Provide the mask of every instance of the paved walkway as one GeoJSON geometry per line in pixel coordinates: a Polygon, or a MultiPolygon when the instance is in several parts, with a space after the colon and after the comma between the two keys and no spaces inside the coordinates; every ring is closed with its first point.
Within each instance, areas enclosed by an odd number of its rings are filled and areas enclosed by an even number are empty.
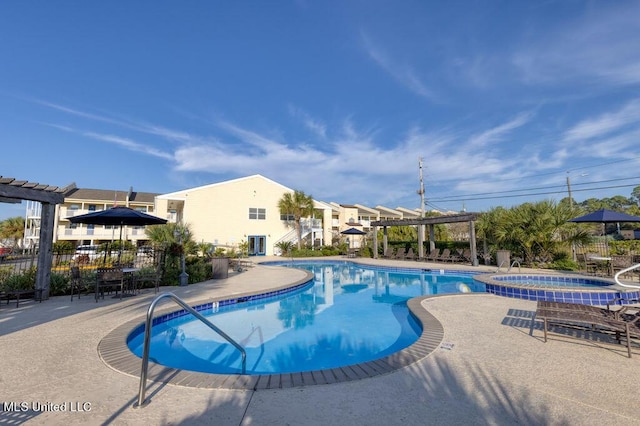
{"type": "MultiPolygon", "coordinates": [[[[635,346],[633,359],[627,359],[624,347],[555,335],[545,345],[539,327],[529,336],[530,317],[536,303],[484,294],[441,296],[425,300],[422,305],[443,324],[445,345],[415,364],[387,375],[339,384],[260,391],[202,389],[150,383],[147,393],[152,402],[142,409],[131,408],[137,397],[139,379],[110,369],[98,356],[97,347],[101,339],[124,322],[143,317],[154,295],[152,291],[123,301],[108,298],[96,304],[90,296],[70,302],[69,297],[55,297],[41,303],[28,302],[18,308],[13,304],[0,306],[0,405],[0,423],[57,425],[94,424],[346,425],[445,424],[562,424],[591,425],[640,424],[637,383],[640,366],[640,348],[635,346]],[[61,404],[66,411],[52,411],[54,404],[61,404]],[[25,412],[18,409],[20,402],[29,406],[25,412]],[[8,412],[12,402],[18,411],[8,412]]],[[[167,288],[190,303],[214,297],[276,287],[303,278],[303,271],[261,265],[228,278],[189,286],[167,288]]],[[[380,260],[385,264],[412,265],[396,261],[380,260]]]]}

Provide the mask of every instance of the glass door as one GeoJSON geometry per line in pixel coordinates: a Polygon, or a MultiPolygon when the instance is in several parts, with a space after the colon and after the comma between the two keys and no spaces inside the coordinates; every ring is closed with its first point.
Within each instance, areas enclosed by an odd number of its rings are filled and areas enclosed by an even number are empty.
{"type": "Polygon", "coordinates": [[[248,236],[248,256],[262,256],[266,255],[266,236],[248,236]]]}

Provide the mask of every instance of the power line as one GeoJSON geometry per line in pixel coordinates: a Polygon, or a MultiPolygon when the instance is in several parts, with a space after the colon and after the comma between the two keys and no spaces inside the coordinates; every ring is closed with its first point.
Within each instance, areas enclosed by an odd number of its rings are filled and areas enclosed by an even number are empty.
{"type": "MultiPolygon", "coordinates": [[[[440,202],[447,201],[459,201],[485,199],[496,198],[521,197],[529,195],[533,195],[556,194],[565,191],[567,185],[554,185],[550,186],[542,186],[518,189],[513,189],[505,191],[481,192],[470,194],[466,194],[447,197],[433,197],[429,199],[432,201],[436,201],[440,202]],[[537,193],[529,193],[526,191],[535,191],[551,189],[554,188],[562,188],[556,191],[537,193]],[[476,198],[485,195],[497,195],[496,197],[480,198],[476,198]],[[502,195],[505,194],[512,194],[518,192],[527,192],[523,194],[509,195],[502,195]]],[[[640,176],[626,178],[610,179],[597,181],[577,183],[572,183],[572,187],[597,184],[601,184],[611,182],[616,182],[634,179],[640,179],[640,176]]],[[[631,186],[638,186],[639,182],[634,184],[582,189],[574,189],[575,192],[586,191],[594,191],[600,189],[623,188],[631,186]]]]}
{"type": "MultiPolygon", "coordinates": [[[[513,198],[540,195],[548,195],[552,194],[565,193],[564,188],[563,190],[532,193],[527,193],[508,195],[504,195],[492,197],[478,197],[474,195],[465,197],[466,196],[443,198],[431,198],[431,201],[441,202],[464,201],[469,201],[493,199],[513,198]]],[[[599,187],[579,189],[574,189],[573,192],[582,192],[599,190],[604,189],[610,189],[632,187],[638,186],[637,182],[636,184],[622,185],[618,185],[599,187]]],[[[517,189],[513,191],[505,191],[501,193],[518,191],[517,189]]],[[[492,193],[488,193],[484,195],[489,195],[492,193]]]]}

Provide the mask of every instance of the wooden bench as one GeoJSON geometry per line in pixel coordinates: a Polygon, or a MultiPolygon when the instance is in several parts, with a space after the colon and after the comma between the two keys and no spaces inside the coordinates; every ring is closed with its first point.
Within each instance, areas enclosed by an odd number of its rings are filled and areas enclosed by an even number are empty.
{"type": "Polygon", "coordinates": [[[16,307],[19,307],[19,303],[22,296],[23,300],[25,300],[23,296],[31,294],[33,295],[34,300],[38,300],[41,304],[42,300],[42,289],[30,289],[28,290],[15,290],[7,291],[0,293],[0,300],[6,298],[7,300],[7,305],[9,304],[11,299],[14,298],[16,299],[16,307]]]}

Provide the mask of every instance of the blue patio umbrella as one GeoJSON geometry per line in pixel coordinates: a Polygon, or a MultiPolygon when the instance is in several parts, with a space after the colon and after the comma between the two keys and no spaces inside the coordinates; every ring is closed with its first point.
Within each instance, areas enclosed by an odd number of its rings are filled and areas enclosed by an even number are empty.
{"type": "MultiPolygon", "coordinates": [[[[120,226],[120,241],[122,241],[122,226],[138,226],[166,224],[168,220],[123,206],[116,206],[111,208],[66,218],[72,223],[78,223],[99,225],[116,226],[120,226]]],[[[122,251],[122,243],[119,250],[122,251]]]]}
{"type": "Polygon", "coordinates": [[[640,222],[640,217],[634,216],[619,212],[606,209],[601,209],[591,213],[569,220],[569,222],[596,223],[607,223],[640,222]]]}
{"type": "Polygon", "coordinates": [[[166,224],[168,220],[123,206],[117,206],[108,209],[97,211],[82,215],[75,216],[67,218],[71,223],[79,223],[101,225],[122,226],[126,225],[133,226],[140,226],[162,224],[166,224]]]}
{"type": "Polygon", "coordinates": [[[591,213],[569,220],[569,222],[582,223],[602,223],[603,227],[603,235],[604,233],[604,226],[608,223],[617,223],[619,232],[619,223],[630,222],[640,222],[640,217],[606,209],[601,209],[591,213]]]}
{"type": "MultiPolygon", "coordinates": [[[[348,235],[364,235],[368,234],[366,232],[353,227],[341,232],[341,234],[348,235]]],[[[351,241],[348,240],[349,246],[350,249],[351,247],[351,241]]]]}
{"type": "Polygon", "coordinates": [[[366,232],[363,231],[353,227],[341,232],[341,234],[350,235],[366,235],[366,232]]]}

